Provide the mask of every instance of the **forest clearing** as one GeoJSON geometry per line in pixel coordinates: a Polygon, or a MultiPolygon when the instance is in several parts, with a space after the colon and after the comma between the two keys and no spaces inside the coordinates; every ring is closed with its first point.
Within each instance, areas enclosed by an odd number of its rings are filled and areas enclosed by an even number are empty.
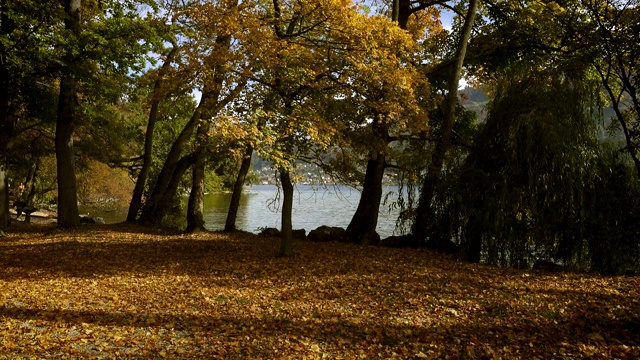
{"type": "Polygon", "coordinates": [[[294,256],[277,258],[280,238],[241,233],[202,232],[187,234],[128,224],[87,225],[71,230],[59,230],[53,225],[26,225],[13,222],[8,235],[0,240],[0,358],[182,358],[259,359],[462,358],[469,359],[492,358],[640,358],[640,296],[637,276],[605,276],[580,273],[551,273],[501,268],[458,261],[452,257],[424,249],[397,249],[341,243],[317,243],[296,239],[294,256]]]}

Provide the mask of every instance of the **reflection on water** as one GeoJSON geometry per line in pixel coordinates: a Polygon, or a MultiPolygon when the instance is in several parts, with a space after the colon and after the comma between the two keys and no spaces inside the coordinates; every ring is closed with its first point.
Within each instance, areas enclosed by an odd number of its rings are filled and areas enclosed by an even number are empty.
{"type": "MultiPolygon", "coordinates": [[[[337,226],[346,228],[357,207],[361,194],[356,190],[347,186],[321,187],[306,185],[300,185],[295,188],[292,217],[293,227],[299,229],[312,230],[322,225],[337,226]]],[[[237,229],[253,232],[259,232],[261,228],[270,227],[280,228],[280,205],[281,195],[276,187],[271,185],[254,185],[249,189],[245,189],[241,198],[236,225],[237,229]]],[[[224,226],[231,197],[231,193],[215,193],[205,195],[204,212],[205,227],[210,230],[222,230],[224,226]]],[[[381,205],[377,229],[382,238],[393,234],[398,211],[389,211],[389,206],[381,205]]],[[[120,222],[126,220],[126,209],[107,213],[94,212],[90,215],[103,217],[107,223],[120,222]]],[[[385,193],[392,191],[397,191],[397,187],[390,187],[385,189],[385,193]]]]}

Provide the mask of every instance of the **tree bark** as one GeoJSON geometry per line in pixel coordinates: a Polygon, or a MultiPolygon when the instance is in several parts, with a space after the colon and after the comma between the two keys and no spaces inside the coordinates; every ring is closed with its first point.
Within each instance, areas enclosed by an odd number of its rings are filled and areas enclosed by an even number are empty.
{"type": "MultiPolygon", "coordinates": [[[[39,167],[39,160],[40,159],[36,158],[33,165],[30,169],[25,182],[25,189],[26,193],[24,197],[24,201],[27,208],[34,208],[33,202],[35,195],[36,191],[36,187],[35,185],[39,167]]],[[[25,214],[25,223],[29,224],[31,219],[31,212],[27,211],[25,214]]]]}
{"type": "Polygon", "coordinates": [[[135,222],[142,204],[142,198],[150,169],[152,164],[153,146],[153,138],[155,126],[157,121],[159,106],[164,97],[161,91],[164,85],[164,78],[171,67],[171,64],[177,53],[177,48],[175,45],[170,51],[166,59],[158,73],[158,77],[155,81],[145,137],[144,151],[143,158],[143,163],[135,185],[126,220],[128,222],[135,222]]]}
{"type": "Polygon", "coordinates": [[[279,256],[287,257],[293,255],[292,236],[292,216],[293,194],[293,185],[291,181],[289,170],[281,169],[280,172],[280,179],[283,191],[283,199],[281,223],[281,242],[279,256]]]}
{"type": "Polygon", "coordinates": [[[5,236],[8,227],[10,223],[9,202],[9,185],[7,175],[6,163],[2,162],[4,163],[0,163],[0,224],[0,237],[5,236]]]}
{"type": "Polygon", "coordinates": [[[251,159],[253,151],[253,147],[249,144],[245,151],[241,164],[239,172],[234,185],[224,230],[228,232],[236,231],[236,223],[239,206],[245,181],[251,165],[251,159]]]}
{"type": "MultiPolygon", "coordinates": [[[[76,81],[67,69],[66,73],[62,75],[60,82],[60,89],[55,139],[58,192],[58,227],[64,228],[80,226],[77,198],[77,185],[75,171],[75,163],[73,141],[73,131],[74,119],[77,114],[77,105],[78,101],[76,81]]],[[[65,28],[76,36],[80,36],[81,6],[81,0],[64,0],[65,18],[65,28]]],[[[66,57],[70,68],[78,65],[74,59],[70,49],[66,57]]]]}
{"type": "Polygon", "coordinates": [[[142,210],[140,221],[144,223],[160,223],[162,220],[155,215],[162,212],[161,208],[167,202],[167,198],[174,195],[169,190],[169,184],[175,176],[176,169],[180,160],[181,153],[188,143],[201,119],[204,99],[207,94],[203,92],[202,98],[200,103],[189,121],[185,126],[178,137],[174,142],[166,159],[150,196],[142,210]]]}
{"type": "Polygon", "coordinates": [[[200,152],[201,153],[196,154],[194,163],[192,167],[192,184],[191,191],[189,196],[187,212],[187,225],[186,232],[199,232],[205,230],[204,225],[205,224],[203,215],[204,207],[204,154],[200,152]]]}
{"type": "Polygon", "coordinates": [[[385,167],[385,156],[383,152],[377,152],[375,156],[368,161],[363,185],[363,189],[357,209],[350,222],[346,230],[346,235],[350,242],[363,244],[364,245],[378,244],[379,240],[376,231],[380,205],[382,196],[382,183],[385,167]]]}
{"type": "MultiPolygon", "coordinates": [[[[152,209],[148,209],[147,215],[149,220],[144,223],[159,224],[162,222],[169,212],[171,208],[171,202],[177,194],[177,190],[185,173],[193,163],[195,160],[195,154],[192,153],[181,158],[177,161],[173,172],[166,187],[164,196],[158,198],[154,205],[155,205],[152,209]]],[[[140,221],[144,221],[142,217],[140,221]]]]}
{"type": "Polygon", "coordinates": [[[467,47],[471,33],[478,5],[478,0],[470,0],[469,6],[467,12],[455,56],[456,65],[448,85],[448,92],[444,112],[441,137],[437,143],[423,183],[412,233],[413,241],[415,246],[420,246],[426,240],[429,225],[429,221],[433,216],[432,202],[436,187],[439,183],[443,164],[447,152],[450,146],[450,137],[455,120],[454,115],[455,106],[458,100],[458,88],[467,47]]]}
{"type": "MultiPolygon", "coordinates": [[[[0,42],[0,237],[6,232],[10,222],[9,203],[9,186],[8,179],[9,157],[11,146],[15,133],[15,127],[18,119],[12,115],[11,104],[11,85],[10,76],[7,67],[7,52],[3,43],[0,42]]],[[[14,29],[13,21],[7,16],[7,4],[3,1],[0,6],[0,34],[4,35],[8,35],[12,33],[14,29]]]]}
{"type": "Polygon", "coordinates": [[[204,231],[204,218],[203,214],[204,210],[204,188],[205,168],[206,146],[206,137],[210,127],[208,122],[204,122],[199,126],[197,133],[197,137],[201,143],[198,147],[192,168],[192,185],[188,203],[187,214],[187,232],[193,232],[204,231]]]}

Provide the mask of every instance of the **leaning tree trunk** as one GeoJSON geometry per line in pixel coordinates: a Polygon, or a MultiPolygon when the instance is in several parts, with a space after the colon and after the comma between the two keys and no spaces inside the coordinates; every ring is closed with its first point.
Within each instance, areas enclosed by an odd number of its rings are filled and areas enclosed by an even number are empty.
{"type": "Polygon", "coordinates": [[[142,204],[142,198],[150,169],[152,164],[153,144],[153,138],[155,126],[158,116],[159,106],[164,97],[162,90],[164,83],[164,78],[171,67],[172,62],[177,53],[177,48],[175,45],[170,51],[158,74],[158,78],[155,81],[145,137],[143,163],[135,185],[126,220],[128,222],[135,222],[142,204]]]}
{"type": "Polygon", "coordinates": [[[140,221],[144,223],[160,223],[163,216],[157,216],[164,211],[162,208],[174,194],[169,190],[171,181],[176,177],[176,171],[181,160],[181,156],[183,149],[185,149],[198,125],[202,117],[204,99],[207,95],[205,89],[200,103],[189,121],[185,126],[173,144],[166,159],[150,196],[142,210],[140,221]]]}
{"type": "MultiPolygon", "coordinates": [[[[192,166],[195,160],[195,154],[189,154],[179,159],[175,166],[174,171],[165,189],[165,196],[159,197],[152,210],[147,210],[148,221],[145,223],[160,224],[169,213],[169,212],[172,207],[172,202],[177,194],[178,188],[186,171],[192,166]]],[[[144,221],[142,217],[140,221],[144,221]]]]}
{"type": "Polygon", "coordinates": [[[457,101],[459,82],[461,75],[467,47],[478,5],[478,0],[470,0],[469,6],[461,33],[455,57],[456,65],[448,85],[448,92],[444,112],[444,117],[442,125],[442,133],[441,137],[437,143],[426,175],[423,183],[419,200],[416,217],[412,232],[414,245],[419,246],[426,240],[430,219],[434,217],[432,203],[436,187],[439,185],[442,168],[446,153],[450,146],[450,137],[454,123],[454,112],[457,101]]]}
{"type": "Polygon", "coordinates": [[[252,145],[248,145],[246,149],[243,157],[238,175],[235,181],[230,203],[224,230],[230,232],[236,230],[236,220],[243,188],[246,178],[250,168],[253,149],[252,145]]]}
{"type": "Polygon", "coordinates": [[[293,190],[293,185],[291,181],[289,170],[281,169],[280,172],[280,179],[283,191],[283,199],[281,223],[281,245],[280,247],[279,256],[284,256],[288,257],[293,255],[292,220],[293,190]]]}
{"type": "MultiPolygon", "coordinates": [[[[205,83],[200,102],[194,113],[172,146],[147,202],[143,208],[140,218],[141,222],[150,223],[157,223],[160,219],[152,215],[163,211],[157,208],[176,194],[168,190],[168,185],[174,177],[174,173],[180,157],[190,140],[194,132],[204,117],[212,118],[230,102],[237,97],[246,85],[246,82],[239,83],[231,90],[227,92],[223,90],[224,80],[224,66],[220,65],[213,68],[213,79],[208,79],[205,83]]],[[[217,46],[228,49],[231,45],[231,36],[227,35],[218,37],[215,42],[217,46]]]]}
{"type": "Polygon", "coordinates": [[[383,152],[378,152],[375,156],[368,161],[363,185],[363,189],[357,209],[350,222],[346,230],[346,235],[350,242],[358,243],[366,245],[374,244],[378,244],[379,240],[376,231],[380,205],[382,196],[382,183],[385,167],[385,156],[383,152]]]}
{"type": "MultiPolygon", "coordinates": [[[[73,141],[73,132],[74,118],[77,114],[77,105],[78,101],[76,80],[70,75],[71,69],[67,69],[61,78],[55,138],[55,144],[58,192],[58,227],[74,227],[80,225],[77,198],[77,185],[75,171],[75,165],[73,141]]],[[[64,0],[65,20],[65,29],[70,30],[76,37],[80,35],[81,7],[81,0],[64,0]]],[[[72,50],[67,50],[70,67],[77,66],[77,61],[73,59],[72,50]]]]}

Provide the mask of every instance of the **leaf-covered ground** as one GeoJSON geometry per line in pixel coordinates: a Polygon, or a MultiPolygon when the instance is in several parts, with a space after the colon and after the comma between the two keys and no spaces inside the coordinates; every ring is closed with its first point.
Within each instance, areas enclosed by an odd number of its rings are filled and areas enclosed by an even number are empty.
{"type": "Polygon", "coordinates": [[[581,358],[640,358],[640,301],[638,277],[608,277],[580,274],[555,274],[510,270],[459,262],[425,250],[377,248],[335,243],[296,242],[294,258],[275,258],[279,239],[246,234],[207,233],[195,235],[173,234],[129,225],[85,226],[74,232],[62,232],[50,226],[30,226],[15,224],[9,237],[0,239],[0,358],[180,358],[260,359],[461,358],[520,358],[524,359],[581,358]]]}

